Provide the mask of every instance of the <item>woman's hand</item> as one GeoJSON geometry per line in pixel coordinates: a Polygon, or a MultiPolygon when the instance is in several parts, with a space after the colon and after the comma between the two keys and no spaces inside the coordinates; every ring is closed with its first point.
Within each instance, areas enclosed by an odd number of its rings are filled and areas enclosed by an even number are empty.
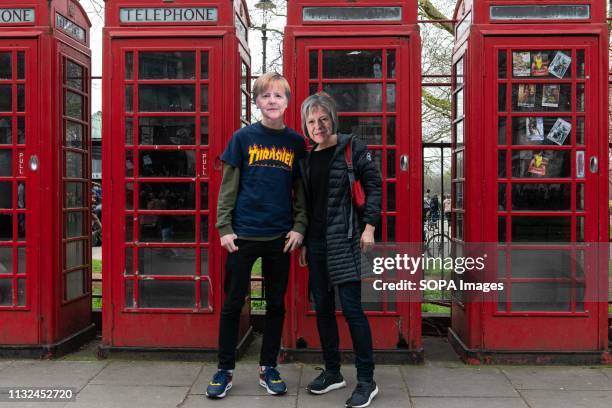
{"type": "Polygon", "coordinates": [[[235,245],[234,240],[238,238],[237,235],[232,233],[233,234],[227,234],[223,236],[220,238],[221,244],[221,246],[231,253],[238,251],[239,248],[235,245]]]}
{"type": "Polygon", "coordinates": [[[302,246],[301,249],[299,259],[299,264],[301,267],[305,267],[308,265],[307,260],[307,250],[306,246],[302,246]]]}
{"type": "Polygon", "coordinates": [[[286,252],[291,252],[295,249],[301,246],[304,237],[302,234],[295,231],[290,231],[286,236],[286,240],[284,250],[283,252],[288,253],[286,252]]]}
{"type": "Polygon", "coordinates": [[[361,236],[360,241],[360,247],[363,252],[367,252],[371,249],[375,242],[374,235],[375,227],[369,224],[366,224],[365,228],[361,236]]]}

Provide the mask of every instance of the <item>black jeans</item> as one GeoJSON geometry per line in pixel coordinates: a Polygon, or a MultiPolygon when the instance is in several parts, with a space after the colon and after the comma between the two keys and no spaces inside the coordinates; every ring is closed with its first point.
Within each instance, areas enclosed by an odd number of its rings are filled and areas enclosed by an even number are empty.
{"type": "Polygon", "coordinates": [[[309,269],[309,286],[315,305],[317,324],[326,370],[339,372],[341,363],[339,348],[339,337],[335,311],[335,288],[337,288],[343,314],[349,327],[355,355],[355,363],[358,381],[371,381],[373,377],[374,366],[372,340],[370,326],[361,303],[361,282],[352,282],[331,286],[326,264],[326,246],[324,241],[308,241],[307,254],[309,269]]]}
{"type": "Polygon", "coordinates": [[[264,278],[266,305],[265,327],[260,357],[260,365],[275,367],[279,351],[285,313],[284,299],[288,281],[290,258],[289,253],[282,253],[286,241],[283,237],[270,241],[252,241],[239,239],[234,241],[240,250],[227,255],[224,287],[226,296],[221,315],[219,336],[218,369],[235,369],[235,350],[237,345],[240,317],[240,313],[250,289],[251,268],[257,258],[262,257],[262,273],[264,278]]]}

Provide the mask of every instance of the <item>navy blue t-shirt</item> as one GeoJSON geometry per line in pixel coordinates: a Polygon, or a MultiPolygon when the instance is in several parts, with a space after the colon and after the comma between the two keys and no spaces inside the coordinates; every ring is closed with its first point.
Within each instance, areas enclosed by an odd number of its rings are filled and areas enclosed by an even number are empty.
{"type": "Polygon", "coordinates": [[[257,237],[274,236],[290,231],[293,225],[292,189],[294,178],[298,176],[298,163],[305,153],[305,143],[302,137],[292,129],[276,130],[267,128],[259,122],[236,131],[220,159],[226,163],[240,169],[240,184],[232,219],[232,228],[239,237],[257,237]]]}

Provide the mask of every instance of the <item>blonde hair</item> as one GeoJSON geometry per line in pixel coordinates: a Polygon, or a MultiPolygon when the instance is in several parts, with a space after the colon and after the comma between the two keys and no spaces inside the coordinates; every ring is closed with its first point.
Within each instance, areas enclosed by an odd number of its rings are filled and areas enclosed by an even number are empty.
{"type": "Polygon", "coordinates": [[[287,80],[281,74],[274,72],[270,72],[262,75],[258,77],[254,83],[253,88],[253,98],[255,99],[264,92],[270,87],[272,83],[277,83],[284,89],[287,99],[290,99],[291,91],[290,86],[287,80]]]}

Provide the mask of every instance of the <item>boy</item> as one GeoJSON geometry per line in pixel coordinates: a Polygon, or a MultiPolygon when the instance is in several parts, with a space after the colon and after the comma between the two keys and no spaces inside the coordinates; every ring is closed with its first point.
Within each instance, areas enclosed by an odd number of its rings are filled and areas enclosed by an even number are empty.
{"type": "Polygon", "coordinates": [[[222,183],[219,195],[216,226],[219,230],[222,247],[229,252],[226,262],[224,289],[226,296],[221,315],[219,338],[218,369],[207,388],[206,395],[210,398],[223,398],[231,387],[239,325],[240,312],[250,287],[250,275],[253,264],[257,258],[262,257],[262,270],[266,292],[266,320],[260,359],[260,383],[269,394],[278,395],[287,393],[287,387],[275,367],[279,350],[285,311],[284,298],[287,285],[290,261],[289,253],[301,245],[307,225],[304,190],[298,175],[298,162],[304,154],[305,146],[303,138],[284,125],[284,114],[290,98],[290,88],[285,78],[276,73],[266,73],[254,82],[253,92],[256,104],[262,114],[262,121],[235,132],[220,160],[224,162],[222,183]]]}

